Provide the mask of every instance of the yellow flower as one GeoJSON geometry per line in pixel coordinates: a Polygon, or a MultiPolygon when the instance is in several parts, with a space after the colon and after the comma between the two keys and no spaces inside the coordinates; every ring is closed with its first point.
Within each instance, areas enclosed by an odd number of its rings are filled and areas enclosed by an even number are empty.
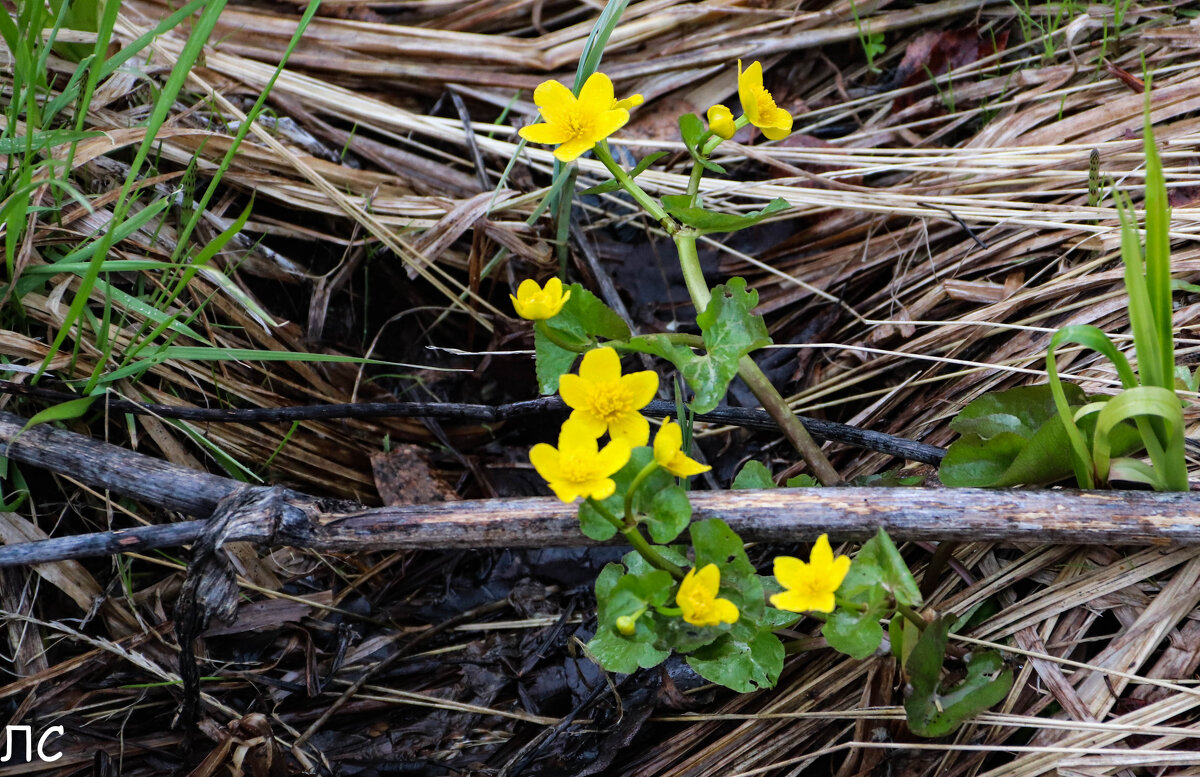
{"type": "Polygon", "coordinates": [[[676,598],[676,602],[682,612],[683,619],[688,623],[698,626],[714,626],[724,623],[735,623],[739,617],[738,607],[729,600],[717,597],[720,581],[720,570],[715,564],[710,563],[698,571],[694,568],[688,571],[681,583],[676,598]]]}
{"type": "Polygon", "coordinates": [[[530,450],[530,460],[535,469],[548,483],[560,500],[569,503],[581,496],[604,500],[615,492],[615,483],[611,477],[627,463],[631,452],[629,445],[620,440],[612,440],[600,451],[596,437],[577,424],[569,420],[561,427],[557,449],[546,443],[538,443],[530,450]]]}
{"type": "Polygon", "coordinates": [[[607,430],[613,440],[619,440],[631,447],[644,446],[649,439],[649,423],[638,411],[649,403],[658,389],[658,375],[652,371],[642,371],[622,376],[619,356],[613,348],[605,347],[591,350],[583,356],[578,375],[566,374],[560,378],[559,391],[564,402],[573,409],[570,419],[595,438],[599,438],[607,430]]]}
{"type": "Polygon", "coordinates": [[[534,101],[546,122],[520,128],[519,135],[529,142],[559,145],[553,154],[564,163],[573,161],[624,125],[629,120],[629,111],[622,103],[632,103],[638,95],[618,103],[615,99],[613,85],[609,77],[601,73],[594,73],[586,80],[578,98],[564,85],[554,80],[543,82],[534,90],[534,101]]]}
{"type": "Polygon", "coordinates": [[[661,467],[677,477],[688,477],[710,470],[711,466],[703,465],[685,455],[682,451],[682,430],[680,426],[669,419],[664,419],[663,423],[655,437],[653,445],[653,454],[656,461],[661,467]]]}
{"type": "Polygon", "coordinates": [[[787,137],[791,130],[793,121],[791,115],[777,106],[770,92],[764,88],[761,64],[757,60],[742,72],[740,60],[738,60],[738,92],[743,110],[750,123],[762,130],[764,135],[771,140],[777,140],[787,137]]]}
{"type": "Polygon", "coordinates": [[[711,131],[723,139],[729,140],[736,132],[736,127],[732,113],[728,107],[718,104],[709,108],[707,112],[707,117],[711,131]]]}
{"type": "Polygon", "coordinates": [[[555,277],[547,281],[544,289],[532,279],[526,279],[519,285],[516,297],[510,294],[514,309],[520,317],[529,320],[540,320],[552,318],[559,313],[571,295],[569,290],[564,293],[561,280],[555,277]]]}
{"type": "Polygon", "coordinates": [[[774,559],[774,576],[787,591],[770,596],[771,604],[780,609],[795,612],[831,612],[835,606],[835,592],[841,584],[851,566],[851,559],[847,556],[834,557],[827,535],[823,533],[815,543],[808,563],[792,557],[782,556],[774,559]]]}
{"type": "Polygon", "coordinates": [[[644,101],[644,97],[639,93],[635,93],[629,97],[619,100],[614,100],[612,107],[614,109],[623,109],[627,111],[633,108],[641,105],[644,101]]]}

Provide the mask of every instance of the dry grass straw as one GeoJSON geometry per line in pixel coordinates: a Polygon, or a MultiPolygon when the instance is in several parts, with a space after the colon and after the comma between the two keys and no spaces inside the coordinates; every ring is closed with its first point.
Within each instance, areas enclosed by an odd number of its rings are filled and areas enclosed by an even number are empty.
{"type": "MultiPolygon", "coordinates": [[[[820,147],[728,146],[722,161],[745,176],[704,182],[708,203],[736,211],[781,195],[792,203],[793,235],[755,251],[721,250],[720,274],[745,274],[760,291],[778,343],[797,339],[795,408],[938,444],[950,442],[947,419],[982,392],[1037,380],[1051,330],[1085,322],[1121,335],[1127,328],[1113,208],[1087,206],[1088,154],[1099,151],[1102,173],[1132,192],[1141,184],[1141,96],[1099,67],[1106,7],[1084,8],[1053,35],[1059,54],[1045,60],[1043,41],[1012,38],[1006,52],[967,63],[929,85],[876,89],[860,64],[834,65],[859,38],[849,0],[798,10],[794,3],[633,2],[611,41],[604,63],[623,93],[641,91],[649,100],[616,145],[680,150],[665,114],[732,99],[734,58],[763,58],[797,114],[800,133],[850,127],[820,147]]],[[[367,333],[371,348],[393,336],[458,346],[478,331],[477,350],[506,342],[504,293],[483,283],[484,245],[505,246],[528,270],[552,267],[550,232],[525,225],[553,159],[545,148],[526,148],[509,188],[492,195],[472,162],[476,149],[493,184],[516,150],[513,126],[534,116],[528,90],[546,77],[569,78],[595,13],[588,5],[532,0],[501,4],[446,0],[387,4],[328,2],[274,88],[272,118],[253,128],[194,239],[199,245],[229,225],[251,191],[258,204],[243,235],[172,306],[193,331],[175,344],[372,356],[374,351],[319,339],[331,300],[345,300],[349,271],[384,246],[415,290],[402,304],[462,311],[421,333],[411,318],[367,333]],[[449,88],[471,101],[472,121],[427,112],[449,88]],[[312,306],[276,310],[277,298],[312,292],[312,306]],[[350,269],[330,270],[305,244],[350,269]]],[[[853,663],[822,649],[790,659],[777,691],[715,702],[696,715],[656,723],[659,739],[623,767],[645,775],[799,774],[814,767],[845,777],[898,770],[949,775],[1125,774],[1130,766],[1187,767],[1196,730],[1200,558],[1194,550],[992,546],[974,542],[955,552],[964,576],[948,569],[932,586],[931,607],[961,614],[984,608],[968,635],[1007,649],[1020,677],[1008,701],[943,743],[915,743],[899,722],[902,680],[889,657],[853,663]]],[[[173,697],[135,686],[149,677],[174,683],[174,646],[164,635],[179,578],[176,565],[150,582],[129,578],[126,558],[104,586],[93,570],[66,561],[5,580],[4,613],[16,677],[0,690],[46,720],[73,708],[102,732],[174,710],[173,697]],[[34,615],[33,596],[55,589],[108,638],[34,615]],[[81,682],[111,672],[130,681],[112,689],[85,689],[81,682]]],[[[210,466],[214,448],[254,469],[276,452],[264,476],[355,499],[372,499],[369,457],[383,437],[429,442],[437,435],[404,421],[306,422],[293,432],[271,425],[180,426],[145,416],[123,426],[129,443],[190,467],[210,466]]],[[[189,84],[195,103],[179,108],[159,138],[161,178],[145,184],[146,195],[173,196],[193,158],[202,177],[216,168],[246,104],[268,81],[295,25],[295,16],[239,5],[228,9],[189,84]]],[[[1172,224],[1176,277],[1195,283],[1200,271],[1194,147],[1200,136],[1195,27],[1162,8],[1128,12],[1138,30],[1107,51],[1112,65],[1138,76],[1143,55],[1155,74],[1154,122],[1176,207],[1172,224]]],[[[148,402],[259,407],[391,397],[349,364],[172,359],[113,389],[148,402]]],[[[86,125],[107,133],[80,145],[74,176],[97,193],[116,191],[125,170],[119,150],[139,142],[137,93],[172,67],[183,38],[168,34],[154,44],[152,57],[102,83],[86,125]]],[[[407,553],[376,562],[282,551],[260,558],[244,549],[234,557],[247,593],[292,606],[271,593],[299,577],[387,593],[390,579],[418,579],[438,571],[407,553]]],[[[472,716],[491,748],[552,720],[523,711],[511,694],[474,700],[442,675],[370,686],[360,709],[382,711],[418,704],[472,716]]],[[[1018,27],[1013,3],[939,2],[871,14],[871,29],[890,31],[884,68],[896,67],[907,43],[929,29],[982,27],[983,35],[1018,27]]],[[[22,299],[24,326],[0,332],[0,353],[26,373],[41,361],[79,281],[65,273],[22,299]]],[[[17,264],[28,271],[44,263],[39,250],[106,226],[112,199],[100,199],[95,214],[68,207],[59,221],[40,216],[17,264]]],[[[243,716],[253,675],[274,678],[271,667],[256,667],[213,686],[206,709],[222,726],[243,716]]],[[[270,724],[284,747],[330,696],[301,700],[266,683],[260,692],[282,705],[270,724]]],[[[167,259],[179,238],[171,219],[114,244],[113,259],[167,259]]],[[[118,19],[117,39],[129,41],[168,11],[165,2],[127,0],[118,19]]],[[[59,374],[117,367],[86,337],[49,366],[59,374]]],[[[1112,369],[1088,355],[1069,351],[1063,367],[1095,392],[1113,388],[1112,369]]],[[[117,354],[134,342],[146,312],[110,298],[117,311],[108,332],[117,354]]],[[[95,494],[86,527],[157,519],[95,494]]],[[[0,516],[4,541],[40,536],[59,516],[0,516]]],[[[520,634],[520,623],[454,632],[447,650],[467,651],[478,639],[520,634]]],[[[1185,355],[1194,352],[1198,303],[1182,295],[1176,316],[1185,355]]],[[[687,180],[677,169],[639,178],[651,193],[679,192],[687,180]]],[[[847,476],[877,471],[882,458],[835,451],[847,476]]],[[[139,756],[178,741],[134,726],[139,756]]],[[[621,201],[603,198],[596,222],[629,219],[621,201]]],[[[313,655],[312,675],[287,674],[291,684],[332,672],[331,658],[313,655]]],[[[466,763],[462,750],[437,741],[433,762],[466,763]]],[[[448,441],[468,448],[485,430],[447,429],[448,441]]],[[[88,744],[80,737],[59,766],[86,763],[88,744]]],[[[157,270],[122,275],[152,288],[165,282],[157,270]]],[[[598,178],[599,165],[583,161],[582,179],[598,178]]],[[[403,368],[432,383],[440,375],[403,368]]]]}

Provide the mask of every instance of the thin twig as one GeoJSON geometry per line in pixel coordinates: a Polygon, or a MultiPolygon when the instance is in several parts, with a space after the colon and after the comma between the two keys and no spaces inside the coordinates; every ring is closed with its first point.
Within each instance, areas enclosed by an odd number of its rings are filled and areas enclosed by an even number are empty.
{"type": "MultiPolygon", "coordinates": [[[[104,405],[108,413],[126,413],[201,422],[222,423],[284,422],[349,418],[430,418],[487,423],[567,411],[565,404],[556,396],[497,405],[405,402],[383,403],[354,403],[265,408],[226,409],[183,407],[171,405],[139,403],[105,396],[104,405]]],[[[937,465],[945,454],[944,449],[891,435],[871,431],[835,422],[797,416],[803,424],[817,439],[838,442],[888,454],[908,460],[937,465]]],[[[770,431],[778,428],[774,420],[764,411],[746,408],[719,408],[711,412],[696,416],[697,421],[723,424],[770,431]]],[[[0,392],[32,396],[55,401],[77,400],[79,395],[0,380],[0,392]]],[[[655,400],[643,410],[654,417],[674,417],[677,411],[674,402],[655,400]]]]}

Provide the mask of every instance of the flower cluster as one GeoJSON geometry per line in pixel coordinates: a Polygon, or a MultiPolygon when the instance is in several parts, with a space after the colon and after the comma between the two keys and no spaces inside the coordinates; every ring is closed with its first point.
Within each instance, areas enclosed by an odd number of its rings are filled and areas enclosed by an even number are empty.
{"type": "MultiPolygon", "coordinates": [[[[556,158],[565,163],[573,161],[605,140],[629,121],[629,110],[643,103],[643,95],[637,94],[620,100],[616,99],[612,81],[606,74],[596,72],[585,81],[577,96],[563,84],[555,80],[545,81],[535,89],[533,97],[544,122],[519,129],[519,136],[530,142],[557,146],[554,152],[556,158]]],[[[757,60],[744,70],[738,60],[738,94],[744,116],[735,120],[731,110],[723,105],[713,105],[707,112],[710,131],[722,140],[730,139],[738,128],[750,124],[759,128],[769,140],[779,140],[790,134],[793,122],[791,115],[777,105],[773,96],[764,86],[762,66],[757,60]]]]}

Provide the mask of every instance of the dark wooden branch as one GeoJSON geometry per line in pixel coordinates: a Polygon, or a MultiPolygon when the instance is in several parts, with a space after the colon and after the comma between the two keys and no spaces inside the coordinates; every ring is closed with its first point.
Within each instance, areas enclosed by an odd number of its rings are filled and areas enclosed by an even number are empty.
{"type": "MultiPolygon", "coordinates": [[[[573,546],[591,544],[579,531],[574,507],[550,498],[499,499],[371,509],[327,501],[279,488],[250,487],[221,477],[195,472],[72,433],[44,426],[34,427],[11,443],[25,419],[0,412],[0,455],[46,468],[169,509],[208,517],[221,499],[239,490],[273,491],[288,509],[263,515],[260,524],[243,518],[221,541],[242,540],[315,549],[364,552],[391,549],[573,546]]],[[[788,542],[810,540],[825,532],[837,539],[865,539],[882,526],[898,540],[995,540],[1092,544],[1200,544],[1200,494],[1102,491],[863,488],[814,488],[691,493],[696,518],[721,517],[747,540],[788,542]]],[[[38,563],[192,543],[211,528],[205,520],[0,546],[0,566],[38,563]]]]}
{"type": "MultiPolygon", "coordinates": [[[[109,413],[152,414],[160,417],[202,422],[223,423],[282,422],[347,418],[419,417],[468,422],[493,422],[554,413],[565,414],[567,410],[561,399],[555,396],[498,405],[405,402],[383,403],[359,403],[236,409],[199,408],[157,404],[145,404],[105,396],[103,406],[109,413]]],[[[804,426],[819,440],[838,442],[884,453],[908,460],[937,465],[945,454],[943,448],[830,421],[799,417],[804,426]]],[[[771,431],[779,427],[764,410],[744,408],[719,408],[710,413],[698,415],[696,420],[771,431]]],[[[0,380],[0,392],[31,396],[58,402],[79,399],[75,394],[0,380]]],[[[658,417],[677,415],[674,403],[656,399],[643,412],[658,417]]]]}

